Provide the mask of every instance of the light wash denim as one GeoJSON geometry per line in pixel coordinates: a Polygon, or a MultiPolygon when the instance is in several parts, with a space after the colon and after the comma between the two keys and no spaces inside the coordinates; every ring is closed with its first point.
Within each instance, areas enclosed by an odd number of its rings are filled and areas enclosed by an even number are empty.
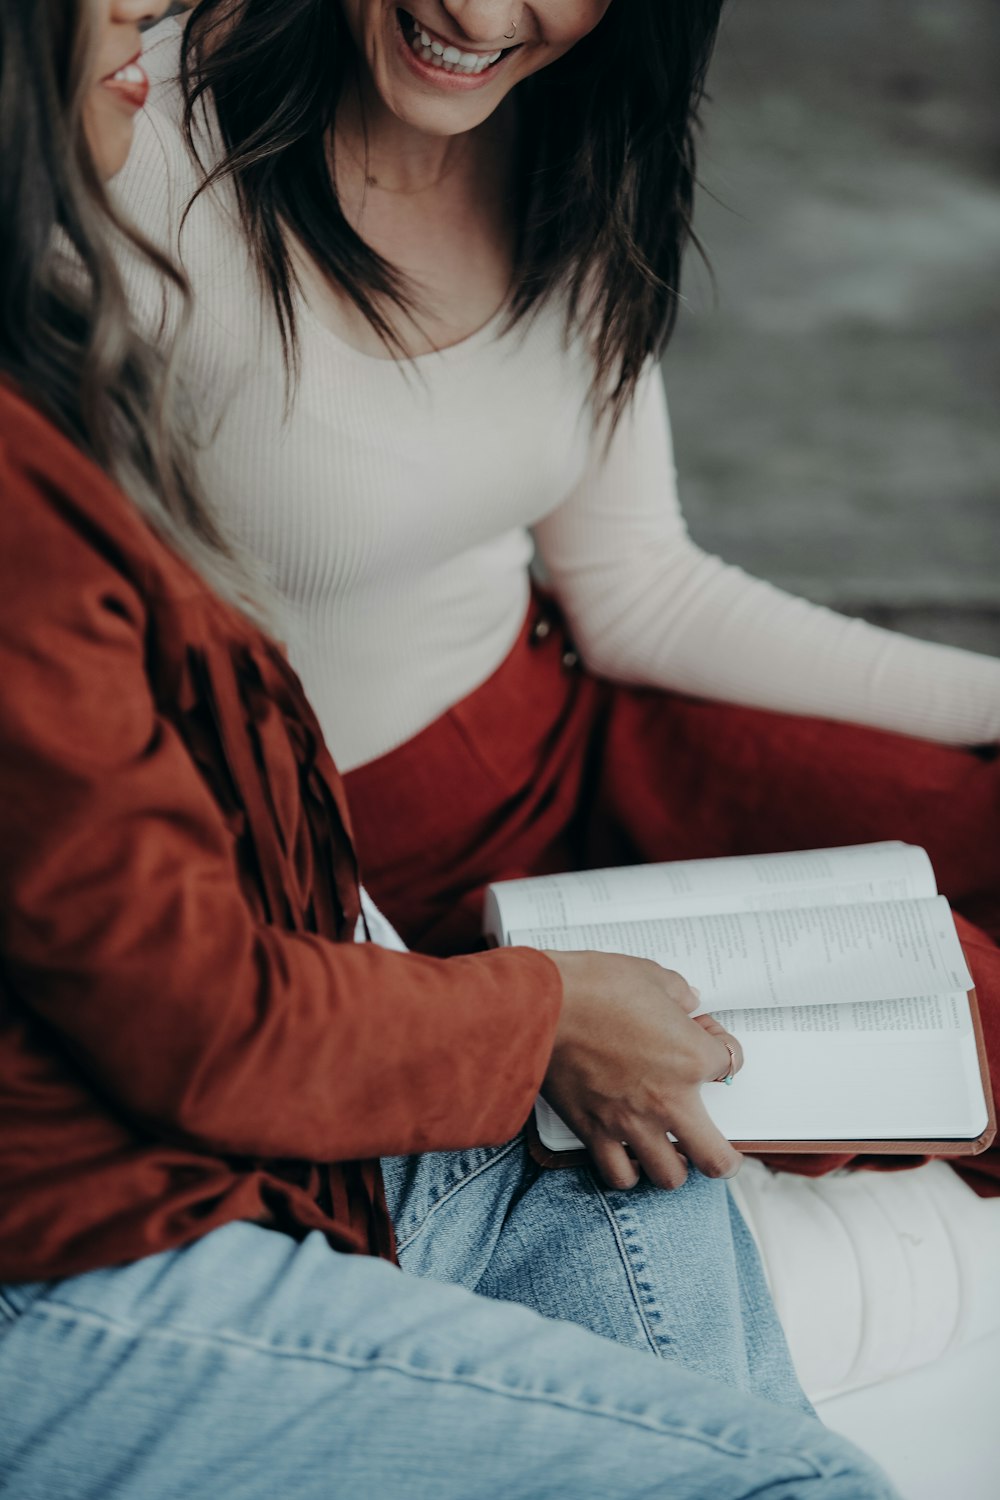
{"type": "Polygon", "coordinates": [[[629,1347],[653,1353],[772,1400],[812,1410],[797,1381],[752,1238],[725,1184],[692,1172],[683,1188],[668,1193],[643,1182],[630,1192],[609,1192],[588,1169],[538,1170],[518,1139],[504,1147],[385,1160],[383,1171],[402,1264],[412,1274],[458,1284],[495,1299],[519,1303],[549,1317],[565,1319],[629,1347]]]}
{"type": "Polygon", "coordinates": [[[0,1493],[8,1500],[326,1500],[374,1496],[413,1500],[620,1500],[637,1496],[682,1500],[891,1500],[891,1488],[872,1463],[810,1416],[789,1364],[751,1242],[724,1186],[696,1175],[676,1193],[603,1194],[583,1170],[538,1174],[519,1141],[502,1148],[386,1162],[386,1178],[405,1268],[336,1253],[318,1233],[300,1243],[264,1227],[240,1223],[215,1231],[186,1249],[55,1283],[0,1288],[0,1493]]]}

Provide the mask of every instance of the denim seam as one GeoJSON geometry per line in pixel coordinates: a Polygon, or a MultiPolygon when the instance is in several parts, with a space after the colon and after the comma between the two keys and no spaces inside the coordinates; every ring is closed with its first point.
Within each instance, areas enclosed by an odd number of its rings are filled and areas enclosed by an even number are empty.
{"type": "Polygon", "coordinates": [[[228,1348],[234,1351],[364,1372],[390,1371],[413,1380],[462,1386],[488,1394],[553,1407],[592,1417],[599,1417],[631,1427],[696,1444],[734,1458],[754,1457],[760,1454],[795,1460],[809,1468],[802,1477],[829,1478],[831,1471],[811,1454],[806,1457],[800,1449],[778,1450],[753,1447],[632,1412],[617,1411],[547,1391],[522,1390],[477,1376],[426,1370],[392,1358],[361,1358],[328,1350],[287,1349],[231,1332],[211,1334],[184,1331],[163,1325],[141,1327],[98,1312],[50,1302],[36,1302],[25,1316],[101,1328],[135,1342],[151,1338],[209,1349],[228,1348]]]}
{"type": "Polygon", "coordinates": [[[13,1322],[22,1316],[21,1312],[7,1297],[0,1288],[0,1321],[8,1321],[13,1322]]]}
{"type": "Polygon", "coordinates": [[[625,1229],[623,1222],[628,1220],[628,1214],[620,1216],[610,1203],[601,1184],[592,1171],[589,1176],[607,1219],[617,1246],[638,1317],[652,1352],[658,1357],[663,1357],[663,1346],[671,1341],[656,1334],[651,1325],[643,1300],[632,1262],[632,1247],[628,1242],[634,1235],[634,1231],[625,1229]]]}
{"type": "Polygon", "coordinates": [[[518,1136],[504,1147],[499,1148],[472,1170],[450,1185],[444,1193],[431,1204],[415,1228],[404,1237],[397,1237],[396,1247],[399,1254],[412,1244],[424,1230],[433,1216],[442,1207],[456,1194],[485,1172],[504,1159],[522,1144],[522,1138],[518,1136]]]}

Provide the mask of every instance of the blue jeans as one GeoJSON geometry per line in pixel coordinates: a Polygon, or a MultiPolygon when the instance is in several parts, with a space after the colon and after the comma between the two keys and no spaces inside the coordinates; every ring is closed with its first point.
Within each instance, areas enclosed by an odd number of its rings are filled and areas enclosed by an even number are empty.
{"type": "Polygon", "coordinates": [[[260,1226],[238,1222],[181,1250],[55,1283],[0,1290],[0,1488],[8,1500],[305,1500],[384,1494],[406,1500],[620,1500],[638,1496],[680,1500],[889,1500],[893,1491],[871,1463],[809,1415],[791,1371],[751,1243],[723,1185],[696,1176],[677,1193],[602,1194],[583,1171],[536,1174],[518,1141],[505,1148],[387,1162],[387,1185],[407,1269],[337,1253],[316,1233],[300,1243],[260,1226]]]}
{"type": "Polygon", "coordinates": [[[518,1139],[503,1147],[388,1160],[383,1163],[388,1203],[395,1224],[401,1264],[411,1274],[457,1284],[493,1299],[518,1303],[548,1317],[564,1319],[628,1347],[652,1353],[771,1400],[813,1411],[798,1383],[750,1233],[725,1185],[692,1172],[683,1188],[667,1193],[644,1182],[629,1192],[609,1192],[585,1169],[538,1170],[518,1139]]]}

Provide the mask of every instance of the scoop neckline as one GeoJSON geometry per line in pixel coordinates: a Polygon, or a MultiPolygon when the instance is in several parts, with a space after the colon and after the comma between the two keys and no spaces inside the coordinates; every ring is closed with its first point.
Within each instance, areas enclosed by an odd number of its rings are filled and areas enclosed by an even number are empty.
{"type": "Polygon", "coordinates": [[[321,321],[304,295],[300,293],[297,299],[297,311],[316,333],[341,355],[367,367],[385,366],[390,369],[421,367],[429,362],[459,362],[494,340],[507,315],[507,305],[503,305],[482,325],[464,338],[441,349],[428,351],[406,359],[369,354],[353,345],[321,321]]]}

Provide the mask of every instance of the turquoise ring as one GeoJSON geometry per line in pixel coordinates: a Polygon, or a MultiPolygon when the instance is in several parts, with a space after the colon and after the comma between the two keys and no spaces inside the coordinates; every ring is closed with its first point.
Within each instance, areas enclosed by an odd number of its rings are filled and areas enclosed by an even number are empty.
{"type": "Polygon", "coordinates": [[[729,1065],[727,1071],[713,1081],[724,1084],[728,1086],[733,1083],[736,1069],[735,1050],[729,1042],[724,1040],[724,1044],[729,1054],[729,1065]]]}

